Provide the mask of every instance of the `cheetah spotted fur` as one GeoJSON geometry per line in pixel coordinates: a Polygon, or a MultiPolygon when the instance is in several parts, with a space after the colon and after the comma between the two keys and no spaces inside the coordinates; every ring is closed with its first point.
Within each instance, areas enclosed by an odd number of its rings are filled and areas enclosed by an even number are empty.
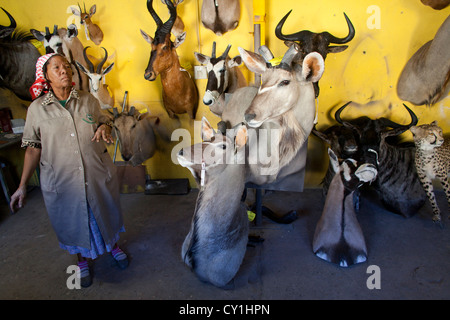
{"type": "Polygon", "coordinates": [[[432,180],[437,178],[442,185],[445,192],[448,204],[450,205],[450,188],[448,176],[450,168],[450,140],[444,140],[442,129],[438,126],[436,120],[431,123],[418,126],[413,126],[409,129],[412,133],[416,149],[415,164],[418,175],[424,189],[431,204],[433,212],[433,221],[441,224],[441,214],[433,190],[432,180]]]}

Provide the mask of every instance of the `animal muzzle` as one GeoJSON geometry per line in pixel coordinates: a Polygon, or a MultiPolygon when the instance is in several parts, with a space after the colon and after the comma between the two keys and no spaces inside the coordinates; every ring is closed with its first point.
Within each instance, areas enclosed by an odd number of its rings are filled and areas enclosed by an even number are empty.
{"type": "Polygon", "coordinates": [[[359,179],[362,182],[371,182],[375,180],[377,176],[377,170],[375,166],[369,163],[364,163],[356,170],[355,174],[359,179]]]}
{"type": "Polygon", "coordinates": [[[156,79],[157,75],[154,71],[146,71],[144,75],[144,77],[146,80],[153,81],[156,79]]]}
{"type": "Polygon", "coordinates": [[[203,99],[203,103],[206,105],[213,105],[216,101],[219,95],[220,94],[216,91],[213,91],[207,90],[204,95],[203,99]]]}

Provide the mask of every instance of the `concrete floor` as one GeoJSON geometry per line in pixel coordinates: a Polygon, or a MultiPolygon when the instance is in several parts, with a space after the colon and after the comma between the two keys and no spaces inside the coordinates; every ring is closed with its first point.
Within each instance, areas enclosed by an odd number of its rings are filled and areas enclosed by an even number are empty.
{"type": "Polygon", "coordinates": [[[0,299],[170,299],[265,300],[332,299],[450,299],[450,224],[445,197],[442,191],[438,191],[438,203],[443,210],[444,228],[440,228],[431,222],[431,208],[427,203],[416,216],[406,219],[384,210],[371,193],[364,194],[358,218],[365,236],[369,256],[367,262],[347,268],[343,268],[321,260],[312,253],[311,244],[316,224],[320,216],[325,201],[320,189],[308,189],[301,193],[274,192],[264,195],[264,203],[278,212],[284,213],[294,209],[299,212],[299,218],[293,223],[286,225],[277,224],[264,217],[262,227],[251,227],[251,233],[263,237],[265,242],[248,248],[244,262],[236,278],[234,290],[224,290],[202,282],[182,263],[180,255],[181,245],[188,231],[198,191],[194,189],[187,195],[170,196],[166,195],[121,194],[126,231],[122,234],[119,244],[129,255],[131,261],[127,269],[121,270],[111,264],[110,254],[100,257],[93,263],[94,281],[89,288],[68,290],[66,283],[69,276],[65,269],[76,261],[75,257],[60,249],[45,210],[40,189],[34,189],[29,195],[26,207],[14,215],[10,215],[5,204],[1,204],[0,227],[0,299]],[[373,264],[380,268],[380,289],[368,289],[367,280],[373,274],[367,270],[373,264]]]}

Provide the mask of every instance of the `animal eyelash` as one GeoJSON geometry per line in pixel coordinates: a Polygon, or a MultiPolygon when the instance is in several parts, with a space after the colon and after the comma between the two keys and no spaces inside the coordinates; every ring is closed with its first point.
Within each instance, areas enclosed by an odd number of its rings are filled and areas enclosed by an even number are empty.
{"type": "Polygon", "coordinates": [[[278,86],[280,87],[289,85],[290,84],[290,80],[284,80],[280,82],[278,86]]]}

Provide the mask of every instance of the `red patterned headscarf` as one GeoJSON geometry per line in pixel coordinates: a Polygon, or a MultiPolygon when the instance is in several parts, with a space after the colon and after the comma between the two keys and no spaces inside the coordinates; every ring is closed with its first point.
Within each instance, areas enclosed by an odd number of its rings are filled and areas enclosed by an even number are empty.
{"type": "Polygon", "coordinates": [[[39,97],[42,93],[42,92],[47,93],[50,87],[50,86],[45,78],[43,70],[43,68],[47,61],[53,56],[57,54],[58,53],[51,53],[42,56],[38,58],[36,65],[36,79],[32,86],[30,87],[30,91],[32,99],[33,100],[34,100],[39,97]]]}

